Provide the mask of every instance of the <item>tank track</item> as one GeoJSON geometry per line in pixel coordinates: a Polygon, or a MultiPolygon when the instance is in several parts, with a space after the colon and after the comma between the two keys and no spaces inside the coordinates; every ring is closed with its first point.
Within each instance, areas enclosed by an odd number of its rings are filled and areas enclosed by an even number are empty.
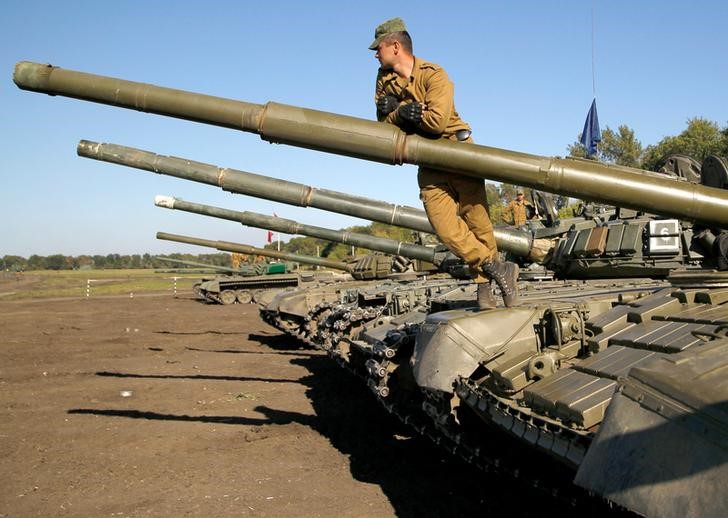
{"type": "Polygon", "coordinates": [[[322,302],[318,304],[306,315],[304,323],[299,333],[300,334],[299,338],[307,344],[316,348],[316,337],[318,336],[320,323],[326,319],[333,309],[336,304],[329,302],[322,302]]]}
{"type": "Polygon", "coordinates": [[[365,324],[381,316],[388,306],[380,305],[362,307],[358,307],[348,304],[343,304],[332,308],[330,313],[319,321],[318,330],[315,342],[322,345],[325,350],[336,350],[343,339],[352,339],[357,336],[365,324]]]}
{"type": "MultiPolygon", "coordinates": [[[[612,505],[602,499],[589,494],[572,484],[569,474],[559,465],[553,466],[562,476],[554,477],[554,471],[537,472],[522,469],[525,464],[521,457],[502,454],[503,448],[499,448],[500,453],[494,452],[493,446],[492,435],[478,423],[473,422],[482,433],[478,434],[469,433],[455,421],[452,411],[452,403],[446,394],[419,389],[413,390],[406,387],[408,379],[398,379],[405,376],[400,367],[407,365],[413,351],[418,325],[406,325],[388,333],[385,339],[371,347],[370,352],[373,357],[366,362],[368,376],[367,383],[382,406],[419,435],[427,438],[450,454],[487,473],[507,476],[532,489],[573,507],[587,505],[600,507],[612,505]]],[[[542,458],[548,464],[556,464],[552,459],[542,458]]],[[[360,347],[370,349],[359,341],[355,343],[360,347]]],[[[518,446],[514,445],[513,451],[517,451],[518,446]]]]}
{"type": "MultiPolygon", "coordinates": [[[[445,395],[419,389],[414,383],[408,363],[413,351],[418,324],[405,324],[388,332],[385,339],[370,345],[349,336],[342,336],[330,346],[314,341],[311,345],[324,352],[352,374],[366,382],[383,408],[413,430],[416,434],[427,438],[445,451],[484,472],[495,475],[505,475],[527,487],[558,501],[569,507],[586,506],[615,509],[610,503],[592,495],[573,485],[569,474],[553,460],[536,453],[551,468],[544,473],[523,469],[524,459],[493,453],[492,433],[482,433],[480,439],[473,434],[467,432],[455,422],[445,395]],[[555,476],[554,471],[561,471],[560,476],[555,476]],[[348,352],[341,351],[350,347],[348,352]]],[[[514,444],[512,451],[516,452],[520,449],[514,444]]],[[[343,315],[345,308],[338,308],[343,315]]],[[[479,429],[483,429],[482,423],[478,423],[479,429]]]]}

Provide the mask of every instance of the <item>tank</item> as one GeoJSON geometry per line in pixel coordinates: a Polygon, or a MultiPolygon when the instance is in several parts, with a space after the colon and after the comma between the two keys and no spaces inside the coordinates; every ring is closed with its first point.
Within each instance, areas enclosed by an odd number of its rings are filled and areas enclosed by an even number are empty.
{"type": "Polygon", "coordinates": [[[726,516],[728,500],[724,490],[728,477],[728,380],[725,376],[728,362],[728,161],[712,156],[701,165],[700,184],[656,173],[571,158],[544,157],[488,147],[425,139],[386,124],[275,103],[251,104],[23,62],[17,64],[14,79],[21,88],[79,98],[257,133],[265,140],[391,164],[411,163],[487,179],[507,182],[659,216],[636,228],[601,226],[597,233],[576,231],[558,239],[551,256],[586,272],[590,258],[603,265],[598,276],[606,275],[612,257],[627,260],[636,256],[665,280],[566,280],[560,289],[525,290],[521,306],[484,311],[448,307],[451,296],[431,297],[428,309],[390,321],[382,334],[376,318],[356,334],[327,345],[332,357],[364,377],[383,407],[444,448],[485,469],[524,479],[554,495],[595,495],[639,514],[667,516],[726,516]],[[658,264],[660,253],[681,259],[658,264]]]}
{"type": "MultiPolygon", "coordinates": [[[[237,303],[266,303],[279,291],[286,288],[310,286],[316,283],[333,283],[339,281],[351,280],[351,276],[346,273],[304,271],[294,272],[288,271],[284,263],[265,265],[265,271],[251,275],[239,275],[219,276],[203,280],[192,287],[197,297],[207,302],[227,305],[237,303]]],[[[210,240],[174,234],[159,232],[156,238],[208,247],[223,251],[268,257],[299,263],[324,267],[347,273],[355,269],[352,265],[342,262],[307,256],[274,251],[237,243],[210,240]]]]}
{"type": "Polygon", "coordinates": [[[299,286],[294,281],[299,279],[291,270],[291,264],[282,262],[270,263],[244,264],[237,268],[231,268],[190,261],[160,257],[156,259],[177,264],[203,268],[226,274],[213,277],[203,277],[197,282],[193,284],[193,291],[198,298],[206,302],[220,304],[249,303],[261,301],[270,297],[269,291],[289,286],[299,286]]]}

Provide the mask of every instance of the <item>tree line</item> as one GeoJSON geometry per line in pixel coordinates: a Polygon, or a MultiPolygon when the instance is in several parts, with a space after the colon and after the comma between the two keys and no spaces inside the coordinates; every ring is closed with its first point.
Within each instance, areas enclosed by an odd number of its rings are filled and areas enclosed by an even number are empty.
{"type": "MultiPolygon", "coordinates": [[[[686,129],[677,136],[666,136],[656,144],[644,147],[636,137],[634,131],[626,125],[620,125],[615,131],[607,126],[602,132],[602,141],[598,144],[598,154],[589,158],[603,162],[655,171],[659,168],[662,158],[670,154],[680,154],[687,155],[701,163],[710,155],[728,157],[728,125],[721,128],[717,123],[701,117],[688,119],[686,129]]],[[[579,142],[580,134],[576,141],[568,147],[569,156],[586,157],[586,150],[579,142]]]]}
{"type": "MultiPolygon", "coordinates": [[[[176,267],[170,263],[155,260],[155,256],[145,252],[145,254],[118,254],[69,256],[61,254],[55,254],[47,256],[33,255],[27,258],[15,255],[5,255],[0,260],[0,271],[57,270],[102,269],[147,269],[156,268],[171,269],[176,267]]],[[[170,258],[203,263],[215,266],[225,266],[230,267],[231,261],[230,253],[201,254],[171,253],[164,256],[170,258]]]]}

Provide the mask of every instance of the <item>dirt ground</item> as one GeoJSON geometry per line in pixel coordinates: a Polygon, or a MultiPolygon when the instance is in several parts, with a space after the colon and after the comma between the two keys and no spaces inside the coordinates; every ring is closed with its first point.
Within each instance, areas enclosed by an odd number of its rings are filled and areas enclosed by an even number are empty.
{"type": "Polygon", "coordinates": [[[571,513],[514,482],[480,472],[440,451],[426,439],[414,436],[378,405],[366,386],[318,351],[310,350],[259,320],[256,305],[210,306],[187,297],[166,296],[104,297],[0,302],[0,456],[0,516],[322,516],[468,516],[507,513],[512,516],[538,516],[571,513]]]}

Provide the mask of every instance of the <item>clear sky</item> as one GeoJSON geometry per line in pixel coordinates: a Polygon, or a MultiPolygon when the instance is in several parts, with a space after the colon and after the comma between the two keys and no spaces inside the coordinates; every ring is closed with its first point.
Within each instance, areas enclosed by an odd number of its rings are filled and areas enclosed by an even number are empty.
{"type": "Polygon", "coordinates": [[[602,128],[628,124],[644,146],[685,130],[687,118],[698,116],[728,125],[728,2],[721,1],[496,1],[343,2],[339,1],[127,1],[120,2],[7,0],[0,4],[0,67],[6,78],[0,83],[1,131],[0,145],[0,255],[19,255],[208,252],[202,248],[155,240],[157,230],[262,246],[267,232],[230,222],[153,207],[155,194],[178,196],[190,201],[293,218],[305,223],[336,228],[367,222],[310,209],[296,208],[228,193],[216,188],[77,157],[75,150],[80,139],[119,144],[418,207],[415,166],[390,166],[267,143],[251,134],[76,100],[21,91],[11,81],[13,65],[22,60],[50,63],[60,67],[258,103],[273,101],[366,118],[374,118],[373,89],[377,63],[368,47],[376,24],[395,16],[403,17],[412,35],[417,56],[444,66],[455,84],[457,110],[472,125],[477,143],[536,154],[563,156],[579,134],[592,99],[592,9],[595,17],[594,52],[597,103],[602,128]]]}

